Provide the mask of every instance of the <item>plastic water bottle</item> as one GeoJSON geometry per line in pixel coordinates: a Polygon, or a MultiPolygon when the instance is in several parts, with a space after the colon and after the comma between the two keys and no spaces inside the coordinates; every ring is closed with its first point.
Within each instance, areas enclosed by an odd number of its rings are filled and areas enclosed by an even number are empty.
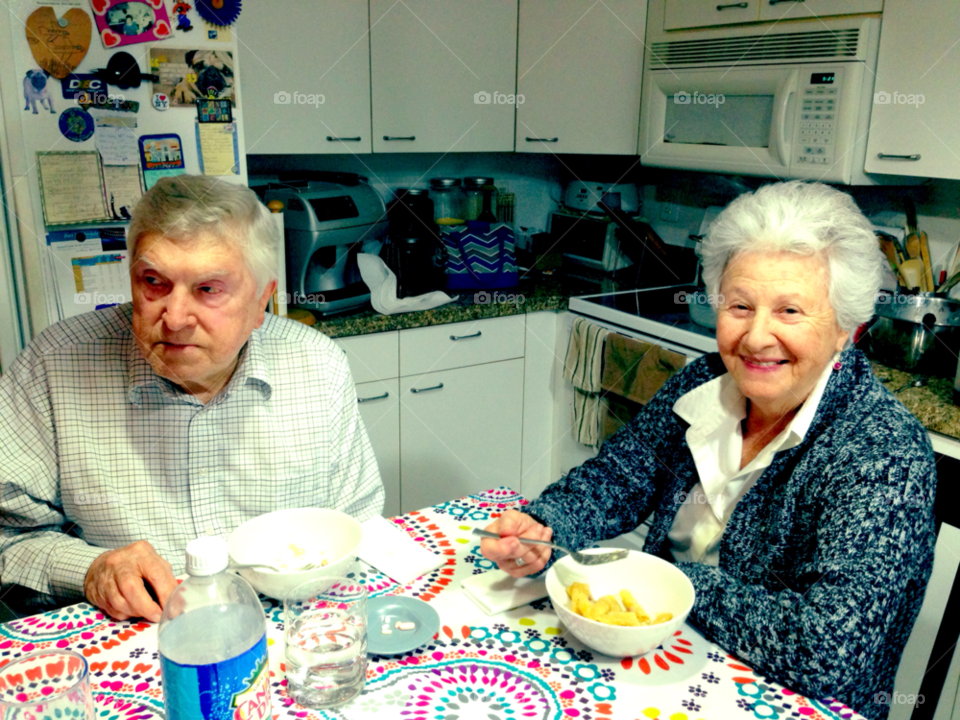
{"type": "Polygon", "coordinates": [[[265,615],[256,594],[247,581],[235,574],[227,573],[228,553],[225,541],[220,538],[202,537],[189,542],[186,551],[188,578],[168,597],[158,628],[158,642],[161,664],[165,707],[167,720],[269,720],[271,710],[265,615]]]}

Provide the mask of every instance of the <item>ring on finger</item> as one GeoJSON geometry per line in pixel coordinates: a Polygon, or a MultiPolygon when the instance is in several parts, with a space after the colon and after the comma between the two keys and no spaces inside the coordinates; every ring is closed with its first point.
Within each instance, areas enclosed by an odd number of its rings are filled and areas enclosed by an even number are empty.
{"type": "Polygon", "coordinates": [[[523,560],[523,558],[519,557],[515,559],[516,566],[518,567],[522,567],[526,565],[526,561],[523,560]]]}

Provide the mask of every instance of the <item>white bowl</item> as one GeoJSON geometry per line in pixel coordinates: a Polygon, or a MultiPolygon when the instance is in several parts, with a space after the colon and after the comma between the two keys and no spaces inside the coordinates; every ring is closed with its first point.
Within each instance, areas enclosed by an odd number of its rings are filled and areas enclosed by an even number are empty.
{"type": "Polygon", "coordinates": [[[268,563],[277,566],[278,557],[292,568],[312,562],[319,564],[326,559],[327,565],[305,572],[276,572],[266,569],[246,569],[238,571],[259,593],[281,600],[299,584],[321,578],[346,575],[355,561],[362,536],[362,529],[359,521],[346,514],[332,509],[298,508],[275,511],[259,516],[240,525],[228,538],[228,548],[231,559],[238,564],[268,563]],[[304,550],[302,557],[294,558],[290,544],[304,550]]]}
{"type": "MultiPolygon", "coordinates": [[[[608,564],[593,566],[578,565],[567,555],[553,565],[546,575],[546,587],[554,608],[563,624],[585,645],[603,654],[622,658],[645,654],[655,649],[684,623],[695,602],[695,591],[689,579],[673,564],[645,552],[631,551],[626,558],[608,564]],[[574,613],[566,589],[572,582],[584,582],[588,584],[594,600],[609,594],[620,600],[620,589],[629,590],[637,601],[651,617],[661,612],[671,612],[674,619],[657,625],[634,627],[612,626],[589,619],[574,613]]],[[[584,552],[605,552],[603,548],[584,552]]]]}

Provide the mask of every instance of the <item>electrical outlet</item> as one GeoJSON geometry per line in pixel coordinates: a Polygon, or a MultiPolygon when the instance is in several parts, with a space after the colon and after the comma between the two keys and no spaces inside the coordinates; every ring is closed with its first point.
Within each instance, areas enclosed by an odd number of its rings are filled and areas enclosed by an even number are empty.
{"type": "Polygon", "coordinates": [[[678,204],[672,203],[661,203],[661,209],[660,218],[662,221],[674,223],[679,222],[679,213],[680,209],[678,204]]]}

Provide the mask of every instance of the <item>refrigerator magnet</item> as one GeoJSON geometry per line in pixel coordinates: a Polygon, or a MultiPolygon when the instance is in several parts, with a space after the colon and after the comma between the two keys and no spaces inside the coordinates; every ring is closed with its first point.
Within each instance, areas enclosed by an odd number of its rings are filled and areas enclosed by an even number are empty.
{"type": "Polygon", "coordinates": [[[154,81],[153,91],[165,94],[169,97],[171,107],[194,107],[197,99],[226,99],[236,103],[235,92],[234,60],[231,51],[155,47],[150,49],[150,67],[159,79],[154,81]]]}
{"type": "Polygon", "coordinates": [[[170,105],[170,97],[164,93],[157,92],[153,94],[152,103],[154,108],[159,111],[166,111],[170,105]]]}
{"type": "Polygon", "coordinates": [[[43,6],[32,12],[26,20],[26,38],[32,54],[38,65],[50,75],[59,79],[65,78],[78,67],[88,51],[92,33],[92,26],[89,15],[82,8],[71,8],[58,18],[53,8],[48,6],[43,6]]]}
{"type": "Polygon", "coordinates": [[[24,111],[32,110],[32,114],[38,114],[38,103],[41,110],[46,109],[51,113],[55,113],[52,97],[50,93],[50,84],[48,80],[49,75],[46,71],[38,69],[31,69],[26,71],[23,83],[23,89],[25,104],[24,111]]]}
{"type": "Polygon", "coordinates": [[[163,177],[180,175],[185,173],[182,144],[179,136],[175,134],[162,134],[158,135],[147,135],[139,137],[140,154],[144,185],[146,189],[150,189],[157,181],[163,177]]]}
{"type": "Polygon", "coordinates": [[[77,107],[71,107],[62,112],[59,119],[59,128],[64,137],[74,142],[82,142],[87,140],[92,137],[95,129],[94,121],[91,115],[85,111],[77,107]]]}
{"type": "Polygon", "coordinates": [[[173,36],[166,7],[163,0],[91,0],[97,26],[104,47],[110,49],[133,44],[163,40],[173,36]]]}
{"type": "Polygon", "coordinates": [[[226,99],[208,99],[197,99],[198,119],[199,123],[228,123],[232,122],[232,104],[230,100],[226,99]]]}

